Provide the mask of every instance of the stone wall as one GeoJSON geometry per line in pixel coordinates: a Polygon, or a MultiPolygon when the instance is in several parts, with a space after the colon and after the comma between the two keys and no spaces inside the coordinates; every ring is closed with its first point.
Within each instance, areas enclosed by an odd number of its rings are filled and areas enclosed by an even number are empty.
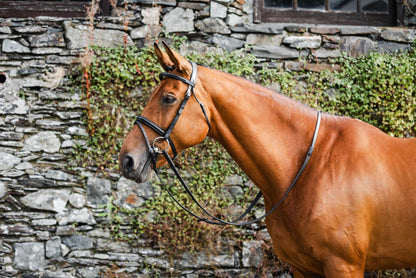
{"type": "MultiPolygon", "coordinates": [[[[70,167],[73,146],[86,144],[78,137],[87,134],[83,119],[84,103],[81,99],[80,88],[73,88],[66,74],[78,66],[78,58],[88,43],[107,46],[132,45],[142,46],[163,30],[187,35],[189,39],[186,49],[202,51],[216,47],[229,51],[249,45],[249,50],[262,61],[291,70],[299,70],[305,67],[310,70],[321,70],[343,51],[351,55],[361,55],[373,50],[388,52],[407,49],[416,38],[415,28],[394,28],[285,24],[254,24],[252,20],[253,6],[251,1],[218,0],[180,1],[165,0],[161,1],[135,1],[124,14],[128,16],[128,25],[123,17],[96,18],[92,39],[88,20],[44,17],[25,19],[0,19],[0,277],[113,277],[108,269],[117,270],[129,277],[151,277],[158,273],[171,272],[180,277],[254,276],[255,270],[261,262],[265,244],[271,246],[264,226],[250,231],[257,240],[233,242],[217,254],[179,254],[173,263],[160,248],[145,240],[134,246],[111,238],[107,221],[99,216],[111,195],[122,205],[130,195],[143,200],[155,193],[151,183],[138,185],[121,177],[116,173],[106,177],[97,173],[94,168],[70,167]]],[[[414,17],[408,16],[409,26],[414,17]]],[[[278,271],[268,277],[282,274],[278,271]]]]}

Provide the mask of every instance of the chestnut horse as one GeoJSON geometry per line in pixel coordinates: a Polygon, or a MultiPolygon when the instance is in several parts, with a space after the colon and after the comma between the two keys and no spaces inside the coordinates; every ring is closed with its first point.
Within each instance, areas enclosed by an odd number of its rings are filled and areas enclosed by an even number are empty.
{"type": "MultiPolygon", "coordinates": [[[[390,137],[374,127],[361,121],[349,118],[323,114],[315,148],[308,164],[290,193],[281,205],[266,217],[266,224],[276,252],[280,258],[292,265],[295,277],[363,277],[364,271],[410,267],[416,266],[416,139],[402,139],[390,137]]],[[[166,54],[155,44],[155,52],[163,68],[182,79],[167,78],[162,81],[153,93],[142,115],[163,130],[167,130],[173,121],[177,121],[168,139],[154,139],[162,135],[147,125],[136,124],[126,138],[120,153],[120,166],[123,176],[142,183],[151,177],[152,169],[167,163],[163,157],[154,153],[154,164],[150,163],[149,142],[154,142],[160,148],[166,148],[168,143],[174,144],[178,152],[199,143],[207,136],[219,141],[264,195],[266,212],[270,210],[283,196],[302,166],[314,135],[317,119],[317,112],[289,98],[239,77],[198,65],[193,94],[180,117],[175,118],[190,85],[185,82],[191,79],[192,64],[165,45],[166,54]]],[[[172,147],[168,151],[172,156],[172,147]]]]}

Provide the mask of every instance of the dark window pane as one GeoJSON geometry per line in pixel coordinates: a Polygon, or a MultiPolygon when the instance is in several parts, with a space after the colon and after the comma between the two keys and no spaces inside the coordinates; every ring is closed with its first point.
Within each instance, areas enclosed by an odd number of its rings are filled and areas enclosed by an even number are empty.
{"type": "Polygon", "coordinates": [[[325,0],[298,0],[298,7],[302,9],[319,9],[321,10],[325,9],[325,0]]]}
{"type": "Polygon", "coordinates": [[[362,11],[373,12],[387,12],[388,10],[388,0],[361,0],[362,10],[362,11]]]}
{"type": "Polygon", "coordinates": [[[292,8],[292,0],[265,0],[264,3],[265,7],[283,8],[292,8]]]}
{"type": "Polygon", "coordinates": [[[330,10],[345,11],[357,11],[357,0],[329,0],[330,2],[330,10]]]}

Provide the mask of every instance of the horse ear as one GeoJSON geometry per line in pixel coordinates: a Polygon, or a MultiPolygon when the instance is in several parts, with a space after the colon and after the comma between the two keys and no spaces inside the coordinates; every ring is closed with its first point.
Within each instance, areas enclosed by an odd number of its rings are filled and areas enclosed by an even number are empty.
{"type": "Polygon", "coordinates": [[[154,43],[154,47],[155,53],[161,66],[165,69],[164,70],[168,72],[172,70],[174,66],[174,63],[170,60],[169,56],[160,49],[157,43],[154,43]]]}
{"type": "Polygon", "coordinates": [[[188,60],[187,60],[179,54],[173,50],[164,42],[163,43],[164,47],[170,59],[174,64],[175,66],[179,71],[189,75],[191,75],[192,71],[192,67],[188,60]]]}

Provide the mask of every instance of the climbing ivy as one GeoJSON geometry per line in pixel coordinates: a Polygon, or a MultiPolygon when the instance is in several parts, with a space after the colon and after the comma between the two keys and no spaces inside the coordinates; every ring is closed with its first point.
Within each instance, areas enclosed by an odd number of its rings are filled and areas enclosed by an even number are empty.
{"type": "Polygon", "coordinates": [[[310,106],[332,114],[342,115],[360,119],[373,125],[393,136],[401,137],[414,136],[416,132],[416,124],[415,120],[416,112],[416,48],[414,44],[412,50],[393,54],[386,54],[375,52],[371,53],[366,56],[356,57],[341,56],[337,61],[341,70],[335,71],[309,72],[305,71],[297,72],[289,72],[278,69],[263,68],[259,72],[259,81],[264,84],[279,83],[281,93],[288,95],[310,106]]]}

